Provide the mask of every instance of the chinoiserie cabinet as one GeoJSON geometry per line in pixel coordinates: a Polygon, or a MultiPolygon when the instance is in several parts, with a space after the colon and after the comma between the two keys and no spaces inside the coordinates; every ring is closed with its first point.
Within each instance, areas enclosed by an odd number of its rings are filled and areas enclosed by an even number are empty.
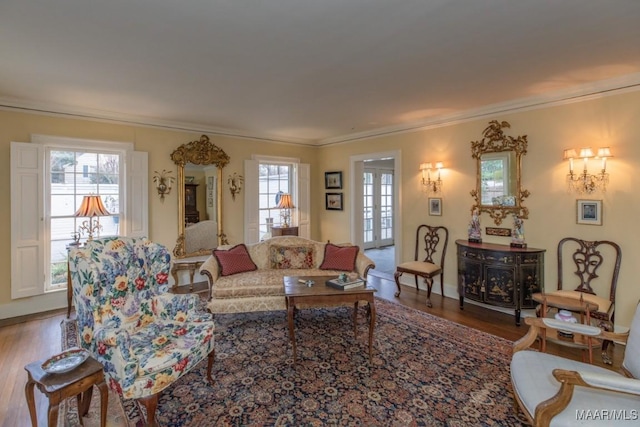
{"type": "Polygon", "coordinates": [[[534,293],[543,292],[544,282],[544,249],[526,248],[514,248],[508,245],[481,243],[471,243],[466,240],[457,240],[458,278],[458,289],[460,301],[460,308],[463,309],[465,297],[485,304],[515,309],[515,324],[520,325],[521,308],[534,308],[538,304],[531,298],[534,293]]]}
{"type": "Polygon", "coordinates": [[[196,223],[200,221],[199,214],[197,207],[197,188],[198,184],[185,184],[185,197],[184,201],[185,205],[185,220],[186,224],[196,223]]]}

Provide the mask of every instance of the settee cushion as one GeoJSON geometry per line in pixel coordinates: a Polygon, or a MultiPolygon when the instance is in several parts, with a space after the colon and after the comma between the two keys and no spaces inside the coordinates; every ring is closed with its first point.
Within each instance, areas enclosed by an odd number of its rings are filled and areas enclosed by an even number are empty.
{"type": "Polygon", "coordinates": [[[359,246],[339,246],[329,243],[327,243],[325,247],[324,259],[319,269],[326,270],[353,271],[355,270],[355,263],[359,250],[359,246]]]}
{"type": "Polygon", "coordinates": [[[270,245],[270,265],[272,269],[310,269],[314,267],[314,247],[306,245],[300,246],[292,246],[270,245]]]}
{"type": "Polygon", "coordinates": [[[252,260],[244,244],[239,244],[227,250],[221,250],[215,249],[213,253],[220,267],[220,276],[227,276],[244,272],[253,271],[257,269],[257,267],[252,260]]]}

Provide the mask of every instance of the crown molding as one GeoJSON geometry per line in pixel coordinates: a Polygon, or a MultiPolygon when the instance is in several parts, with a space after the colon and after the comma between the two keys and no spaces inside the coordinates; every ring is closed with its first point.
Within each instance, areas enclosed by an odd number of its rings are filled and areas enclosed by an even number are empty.
{"type": "Polygon", "coordinates": [[[548,94],[523,98],[462,111],[447,115],[442,115],[407,123],[317,140],[298,138],[278,137],[241,130],[221,128],[195,123],[153,119],[148,117],[91,109],[66,106],[52,103],[32,102],[10,98],[0,97],[0,109],[26,112],[45,115],[157,128],[179,131],[202,133],[277,143],[310,146],[323,146],[350,142],[363,139],[436,128],[479,119],[497,114],[513,113],[568,104],[628,92],[640,90],[640,72],[619,77],[575,86],[548,94]]]}
{"type": "Polygon", "coordinates": [[[167,120],[160,120],[142,116],[84,108],[72,107],[53,103],[33,102],[4,97],[0,97],[0,109],[52,116],[129,125],[167,129],[169,130],[201,133],[280,143],[286,143],[300,145],[317,145],[312,141],[300,138],[275,137],[242,130],[226,129],[202,124],[167,120]]]}
{"type": "Polygon", "coordinates": [[[479,108],[466,110],[451,114],[438,116],[414,122],[391,126],[329,138],[318,141],[318,145],[323,146],[382,136],[431,129],[475,120],[498,114],[513,113],[586,101],[592,99],[640,90],[640,72],[615,78],[580,85],[548,94],[518,99],[484,106],[479,108]]]}

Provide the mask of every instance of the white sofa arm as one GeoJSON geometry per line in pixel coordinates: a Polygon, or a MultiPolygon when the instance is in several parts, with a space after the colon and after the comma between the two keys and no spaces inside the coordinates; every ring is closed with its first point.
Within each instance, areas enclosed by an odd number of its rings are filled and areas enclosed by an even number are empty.
{"type": "Polygon", "coordinates": [[[357,255],[355,264],[356,270],[360,277],[366,278],[368,272],[371,268],[375,267],[375,263],[360,250],[357,255]]]}
{"type": "Polygon", "coordinates": [[[218,278],[219,274],[219,265],[216,258],[212,255],[200,266],[199,273],[207,277],[209,284],[209,295],[208,299],[211,300],[212,294],[213,285],[218,278]]]}

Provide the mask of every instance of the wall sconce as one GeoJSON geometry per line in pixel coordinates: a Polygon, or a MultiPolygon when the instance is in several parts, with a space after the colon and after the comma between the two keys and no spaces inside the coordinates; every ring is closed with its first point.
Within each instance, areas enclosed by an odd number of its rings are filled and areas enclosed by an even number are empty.
{"type": "Polygon", "coordinates": [[[442,183],[441,176],[440,172],[443,167],[443,162],[435,162],[435,169],[437,169],[437,179],[433,180],[431,178],[431,170],[433,167],[432,163],[420,163],[420,168],[422,175],[421,182],[426,192],[436,194],[441,192],[442,188],[442,183]]]}
{"type": "Polygon", "coordinates": [[[80,207],[74,215],[77,217],[87,217],[90,219],[84,221],[79,227],[78,232],[82,234],[87,233],[88,235],[88,241],[93,241],[93,234],[96,233],[99,237],[99,233],[102,228],[98,221],[93,225],[93,217],[106,216],[111,215],[105,207],[100,196],[98,195],[90,195],[88,196],[84,196],[80,207]]]}
{"type": "Polygon", "coordinates": [[[232,196],[232,199],[235,200],[236,193],[237,194],[239,194],[242,189],[243,181],[243,176],[238,174],[234,172],[232,176],[231,174],[228,179],[229,188],[232,196]]]}
{"type": "Polygon", "coordinates": [[[281,194],[280,199],[276,208],[281,209],[281,219],[282,227],[289,228],[291,214],[290,210],[296,207],[292,203],[291,195],[287,193],[283,193],[285,194],[281,194]]]}
{"type": "Polygon", "coordinates": [[[595,156],[591,148],[580,148],[579,153],[574,149],[565,149],[563,153],[563,160],[569,160],[569,173],[567,174],[568,190],[580,194],[590,194],[598,190],[605,192],[609,179],[609,175],[606,171],[606,162],[607,158],[613,157],[609,147],[602,147],[597,150],[595,156]],[[592,174],[588,174],[588,160],[591,158],[602,160],[600,173],[592,174]],[[574,173],[574,158],[582,158],[584,163],[583,170],[581,174],[574,173]]]}
{"type": "Polygon", "coordinates": [[[154,171],[155,174],[153,178],[153,181],[160,196],[161,200],[164,200],[164,196],[169,194],[172,188],[172,184],[175,178],[171,176],[170,177],[171,171],[164,170],[160,173],[154,171]]]}

